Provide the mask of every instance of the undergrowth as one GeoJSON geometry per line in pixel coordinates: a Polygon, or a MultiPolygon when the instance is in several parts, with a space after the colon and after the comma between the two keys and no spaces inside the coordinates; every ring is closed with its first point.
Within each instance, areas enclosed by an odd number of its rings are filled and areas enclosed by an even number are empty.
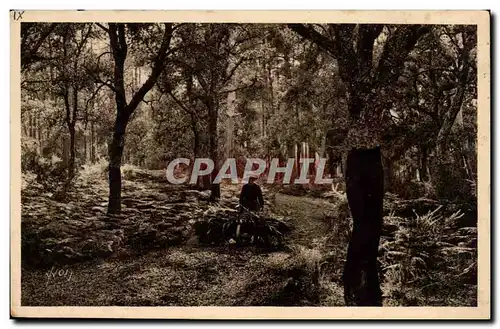
{"type": "Polygon", "coordinates": [[[458,228],[457,223],[463,215],[460,211],[447,215],[440,214],[441,206],[425,215],[415,214],[415,218],[403,218],[392,216],[386,216],[385,221],[398,227],[393,236],[384,236],[381,243],[379,260],[382,268],[383,278],[383,290],[389,303],[393,305],[411,306],[434,305],[474,305],[476,302],[474,290],[477,283],[477,247],[476,227],[458,228]]]}

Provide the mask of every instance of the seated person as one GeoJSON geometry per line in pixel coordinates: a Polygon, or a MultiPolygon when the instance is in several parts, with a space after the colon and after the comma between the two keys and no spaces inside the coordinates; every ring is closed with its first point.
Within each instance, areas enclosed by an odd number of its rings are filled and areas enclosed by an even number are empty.
{"type": "Polygon", "coordinates": [[[243,186],[240,195],[239,204],[243,207],[239,207],[241,212],[245,210],[245,208],[251,211],[259,211],[263,210],[264,205],[264,201],[261,189],[259,185],[255,184],[257,177],[250,177],[248,183],[243,186]]]}

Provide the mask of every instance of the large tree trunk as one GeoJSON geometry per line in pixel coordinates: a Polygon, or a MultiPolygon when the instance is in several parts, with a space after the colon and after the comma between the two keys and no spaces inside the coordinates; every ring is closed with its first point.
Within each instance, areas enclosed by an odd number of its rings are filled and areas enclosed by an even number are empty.
{"type": "Polygon", "coordinates": [[[391,93],[391,88],[402,73],[406,57],[415,46],[421,36],[429,32],[431,27],[424,25],[407,25],[399,27],[386,40],[383,51],[377,63],[373,62],[373,53],[374,41],[383,30],[384,26],[372,24],[363,25],[345,24],[329,26],[334,38],[318,32],[312,26],[301,24],[289,24],[290,28],[300,35],[316,44],[337,60],[340,76],[346,88],[349,114],[352,121],[349,126],[348,143],[349,149],[346,167],[347,196],[354,223],[344,274],[345,298],[347,305],[369,306],[378,306],[382,305],[377,266],[378,245],[382,223],[383,185],[383,170],[381,161],[380,142],[381,124],[384,120],[380,114],[386,106],[384,94],[391,93]]]}
{"type": "MultiPolygon", "coordinates": [[[[447,155],[447,143],[449,135],[459,112],[460,112],[465,96],[470,73],[469,58],[469,52],[472,48],[472,44],[464,40],[464,47],[459,57],[459,63],[462,67],[458,73],[458,84],[456,92],[449,109],[444,116],[443,123],[439,131],[436,142],[436,151],[438,157],[445,156],[447,155]]],[[[467,39],[463,33],[461,37],[467,39]]]]}
{"type": "Polygon", "coordinates": [[[464,68],[460,74],[459,84],[450,108],[444,115],[443,123],[436,139],[436,160],[434,166],[433,173],[436,189],[438,196],[445,198],[449,198],[453,197],[454,188],[453,187],[456,182],[453,176],[453,172],[454,159],[450,156],[448,148],[448,139],[458,113],[459,113],[462,106],[466,91],[469,70],[468,66],[464,68]]]}
{"type": "MultiPolygon", "coordinates": [[[[110,189],[108,209],[108,213],[115,214],[121,212],[121,166],[124,144],[125,131],[130,117],[143,100],[145,96],[154,86],[164,67],[168,50],[172,36],[172,23],[165,23],[165,29],[162,42],[159,50],[153,61],[152,69],[150,75],[138,90],[134,92],[130,102],[127,103],[126,96],[124,76],[125,64],[128,49],[125,24],[121,23],[108,23],[108,33],[114,61],[114,86],[115,100],[117,108],[117,115],[113,139],[109,147],[109,181],[110,189]]],[[[140,81],[140,68],[138,78],[140,81]]]]}
{"type": "Polygon", "coordinates": [[[380,148],[366,150],[360,149],[352,149],[348,152],[346,171],[346,190],[349,205],[353,219],[353,229],[348,248],[347,258],[343,274],[345,303],[349,306],[382,306],[382,297],[378,273],[377,256],[382,224],[382,210],[384,190],[383,185],[383,172],[380,148]]]}
{"type": "Polygon", "coordinates": [[[349,149],[346,162],[346,193],[353,220],[353,228],[349,244],[346,262],[343,275],[345,303],[349,306],[382,306],[382,296],[379,278],[379,271],[377,262],[379,243],[383,221],[384,173],[380,144],[381,122],[376,113],[378,109],[374,108],[369,104],[377,103],[378,99],[369,99],[368,95],[357,92],[355,97],[352,97],[349,106],[349,113],[351,121],[347,142],[349,149]]]}
{"type": "Polygon", "coordinates": [[[110,37],[110,42],[115,62],[114,69],[115,96],[116,110],[116,118],[113,136],[112,140],[108,148],[109,162],[108,168],[109,188],[108,214],[119,214],[121,211],[121,165],[126,127],[129,118],[132,112],[128,110],[124,82],[124,66],[127,53],[127,46],[125,36],[125,24],[109,24],[109,28],[108,33],[110,37]]]}

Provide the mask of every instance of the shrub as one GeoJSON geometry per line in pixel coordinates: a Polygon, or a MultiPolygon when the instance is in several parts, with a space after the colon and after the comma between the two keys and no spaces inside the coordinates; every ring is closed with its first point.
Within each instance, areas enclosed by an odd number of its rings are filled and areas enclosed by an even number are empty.
{"type": "Polygon", "coordinates": [[[107,179],[108,167],[108,161],[105,159],[100,159],[98,162],[90,164],[86,164],[82,166],[82,168],[79,173],[79,180],[82,182],[89,182],[96,181],[104,179],[107,179]]]}
{"type": "MultiPolygon", "coordinates": [[[[67,168],[61,159],[56,156],[53,156],[49,158],[41,156],[33,149],[31,144],[27,143],[24,143],[21,158],[21,171],[25,174],[25,178],[31,177],[30,182],[38,182],[45,190],[52,191],[57,189],[58,185],[66,180],[67,168]]],[[[27,179],[24,183],[28,183],[27,179]]]]}
{"type": "Polygon", "coordinates": [[[238,211],[229,208],[215,207],[211,207],[204,213],[204,218],[195,224],[195,233],[199,238],[200,242],[219,245],[225,243],[240,245],[255,245],[263,247],[277,248],[283,245],[284,239],[291,229],[282,219],[274,218],[261,214],[257,214],[250,212],[239,213],[238,211]]]}
{"type": "Polygon", "coordinates": [[[380,249],[382,255],[380,259],[385,279],[384,288],[385,292],[390,298],[408,306],[421,304],[428,305],[427,298],[434,295],[437,290],[442,292],[454,290],[462,283],[475,282],[475,274],[477,251],[473,243],[476,241],[475,228],[456,229],[456,224],[463,214],[458,211],[446,217],[438,214],[442,206],[422,216],[416,214],[416,218],[408,219],[389,216],[385,220],[387,224],[398,227],[393,236],[383,238],[380,249]]]}

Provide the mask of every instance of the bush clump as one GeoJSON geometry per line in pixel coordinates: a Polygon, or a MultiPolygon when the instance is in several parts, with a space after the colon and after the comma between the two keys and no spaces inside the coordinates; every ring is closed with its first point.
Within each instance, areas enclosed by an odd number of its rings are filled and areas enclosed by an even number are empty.
{"type": "Polygon", "coordinates": [[[200,243],[220,245],[226,243],[238,245],[255,245],[263,247],[277,248],[283,246],[284,239],[290,233],[291,229],[289,225],[282,219],[275,218],[262,214],[258,214],[251,212],[246,212],[240,213],[236,210],[229,208],[215,207],[211,207],[203,214],[203,219],[195,223],[195,234],[198,236],[200,243]]]}
{"type": "MultiPolygon", "coordinates": [[[[462,298],[469,300],[463,293],[468,284],[475,285],[477,281],[477,234],[477,228],[471,227],[457,228],[457,223],[464,214],[459,211],[447,216],[440,215],[441,205],[437,209],[411,219],[391,216],[385,218],[385,226],[391,226],[396,228],[391,235],[383,237],[380,249],[381,255],[380,259],[385,279],[384,289],[387,296],[392,300],[406,306],[429,305],[434,303],[428,299],[436,297],[436,291],[447,292],[454,295],[448,297],[456,300],[462,298]]],[[[447,299],[446,295],[440,297],[447,299]]]]}

